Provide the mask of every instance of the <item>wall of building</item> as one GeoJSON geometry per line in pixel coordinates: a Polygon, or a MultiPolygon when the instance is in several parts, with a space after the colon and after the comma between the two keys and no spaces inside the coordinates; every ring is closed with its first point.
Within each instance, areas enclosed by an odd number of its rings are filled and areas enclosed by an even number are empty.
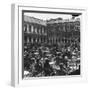
{"type": "Polygon", "coordinates": [[[66,21],[64,20],[63,19],[58,21],[58,19],[54,20],[55,21],[48,20],[48,22],[38,19],[39,18],[32,19],[35,17],[33,17],[27,16],[27,19],[24,15],[25,20],[24,18],[24,42],[27,43],[43,43],[52,44],[65,43],[69,43],[73,40],[71,39],[76,39],[74,38],[79,39],[80,37],[80,20],[74,19],[66,21]],[[47,24],[43,24],[39,22],[43,22],[47,24]],[[33,22],[32,20],[33,19],[33,22]]]}

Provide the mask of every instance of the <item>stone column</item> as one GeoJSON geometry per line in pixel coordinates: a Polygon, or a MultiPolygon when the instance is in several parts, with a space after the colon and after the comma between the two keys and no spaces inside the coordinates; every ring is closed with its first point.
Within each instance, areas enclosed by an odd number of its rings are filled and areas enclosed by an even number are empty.
{"type": "Polygon", "coordinates": [[[39,28],[39,34],[41,34],[41,28],[39,28]]]}
{"type": "Polygon", "coordinates": [[[29,37],[27,37],[27,43],[29,43],[29,37]]]}
{"type": "Polygon", "coordinates": [[[25,23],[24,28],[24,32],[27,32],[27,25],[25,23]]]}
{"type": "Polygon", "coordinates": [[[35,32],[34,31],[33,25],[31,25],[31,33],[35,32]]]}
{"type": "Polygon", "coordinates": [[[53,37],[52,39],[52,45],[53,43],[53,37]]]}
{"type": "Polygon", "coordinates": [[[39,34],[39,28],[37,26],[37,34],[39,34]]]}
{"type": "Polygon", "coordinates": [[[41,43],[41,38],[39,38],[39,43],[41,43]]]}
{"type": "Polygon", "coordinates": [[[54,44],[56,44],[56,38],[54,38],[54,44]]]}
{"type": "Polygon", "coordinates": [[[27,33],[29,33],[29,24],[27,24],[27,33]]]}
{"type": "Polygon", "coordinates": [[[44,31],[44,27],[42,27],[42,34],[46,33],[44,31]]]}
{"type": "Polygon", "coordinates": [[[63,31],[65,31],[65,24],[63,24],[63,31]]]}
{"type": "Polygon", "coordinates": [[[37,44],[37,37],[35,41],[37,44]]]}
{"type": "Polygon", "coordinates": [[[37,35],[37,27],[35,27],[35,32],[37,35]]]}
{"type": "Polygon", "coordinates": [[[31,43],[33,43],[33,38],[31,38],[31,43]]]}

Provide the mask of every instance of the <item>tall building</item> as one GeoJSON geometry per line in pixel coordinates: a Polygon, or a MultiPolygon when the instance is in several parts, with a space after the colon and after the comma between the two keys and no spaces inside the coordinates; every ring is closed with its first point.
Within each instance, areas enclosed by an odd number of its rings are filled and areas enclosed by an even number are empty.
{"type": "Polygon", "coordinates": [[[46,22],[42,20],[32,17],[24,16],[24,42],[27,43],[42,43],[48,41],[46,40],[47,36],[46,23],[46,22]]]}
{"type": "Polygon", "coordinates": [[[74,39],[80,39],[80,19],[78,18],[74,18],[76,19],[69,19],[71,20],[66,19],[68,20],[58,19],[48,20],[47,23],[47,29],[48,35],[47,33],[49,40],[50,41],[53,43],[62,43],[62,42],[66,43],[70,42],[74,39]]]}
{"type": "Polygon", "coordinates": [[[24,16],[24,42],[27,43],[40,43],[55,44],[68,43],[72,41],[73,39],[77,39],[80,40],[80,20],[79,18],[69,19],[71,20],[66,19],[68,20],[64,20],[61,18],[59,18],[47,20],[46,21],[32,17],[26,16],[24,16]]]}

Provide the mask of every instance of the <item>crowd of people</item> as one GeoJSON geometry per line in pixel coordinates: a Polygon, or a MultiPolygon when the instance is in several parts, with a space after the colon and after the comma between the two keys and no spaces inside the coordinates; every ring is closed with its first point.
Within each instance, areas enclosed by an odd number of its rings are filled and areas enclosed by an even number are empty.
{"type": "Polygon", "coordinates": [[[67,44],[65,43],[61,45],[55,44],[54,45],[42,44],[32,43],[34,44],[29,43],[25,43],[24,46],[24,77],[36,77],[51,76],[57,76],[72,75],[80,75],[80,42],[77,40],[72,40],[72,42],[68,44],[67,42],[67,44]]]}

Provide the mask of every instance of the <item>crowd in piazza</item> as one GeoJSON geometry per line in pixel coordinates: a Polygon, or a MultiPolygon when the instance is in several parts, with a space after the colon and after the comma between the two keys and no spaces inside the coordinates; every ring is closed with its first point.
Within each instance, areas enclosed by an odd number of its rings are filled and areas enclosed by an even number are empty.
{"type": "Polygon", "coordinates": [[[23,26],[24,40],[23,44],[24,48],[24,54],[23,52],[24,61],[24,77],[37,77],[52,76],[56,76],[73,75],[80,75],[80,20],[79,18],[75,18],[70,20],[64,20],[61,18],[46,20],[46,21],[35,18],[34,17],[24,16],[24,28],[23,26]]]}

